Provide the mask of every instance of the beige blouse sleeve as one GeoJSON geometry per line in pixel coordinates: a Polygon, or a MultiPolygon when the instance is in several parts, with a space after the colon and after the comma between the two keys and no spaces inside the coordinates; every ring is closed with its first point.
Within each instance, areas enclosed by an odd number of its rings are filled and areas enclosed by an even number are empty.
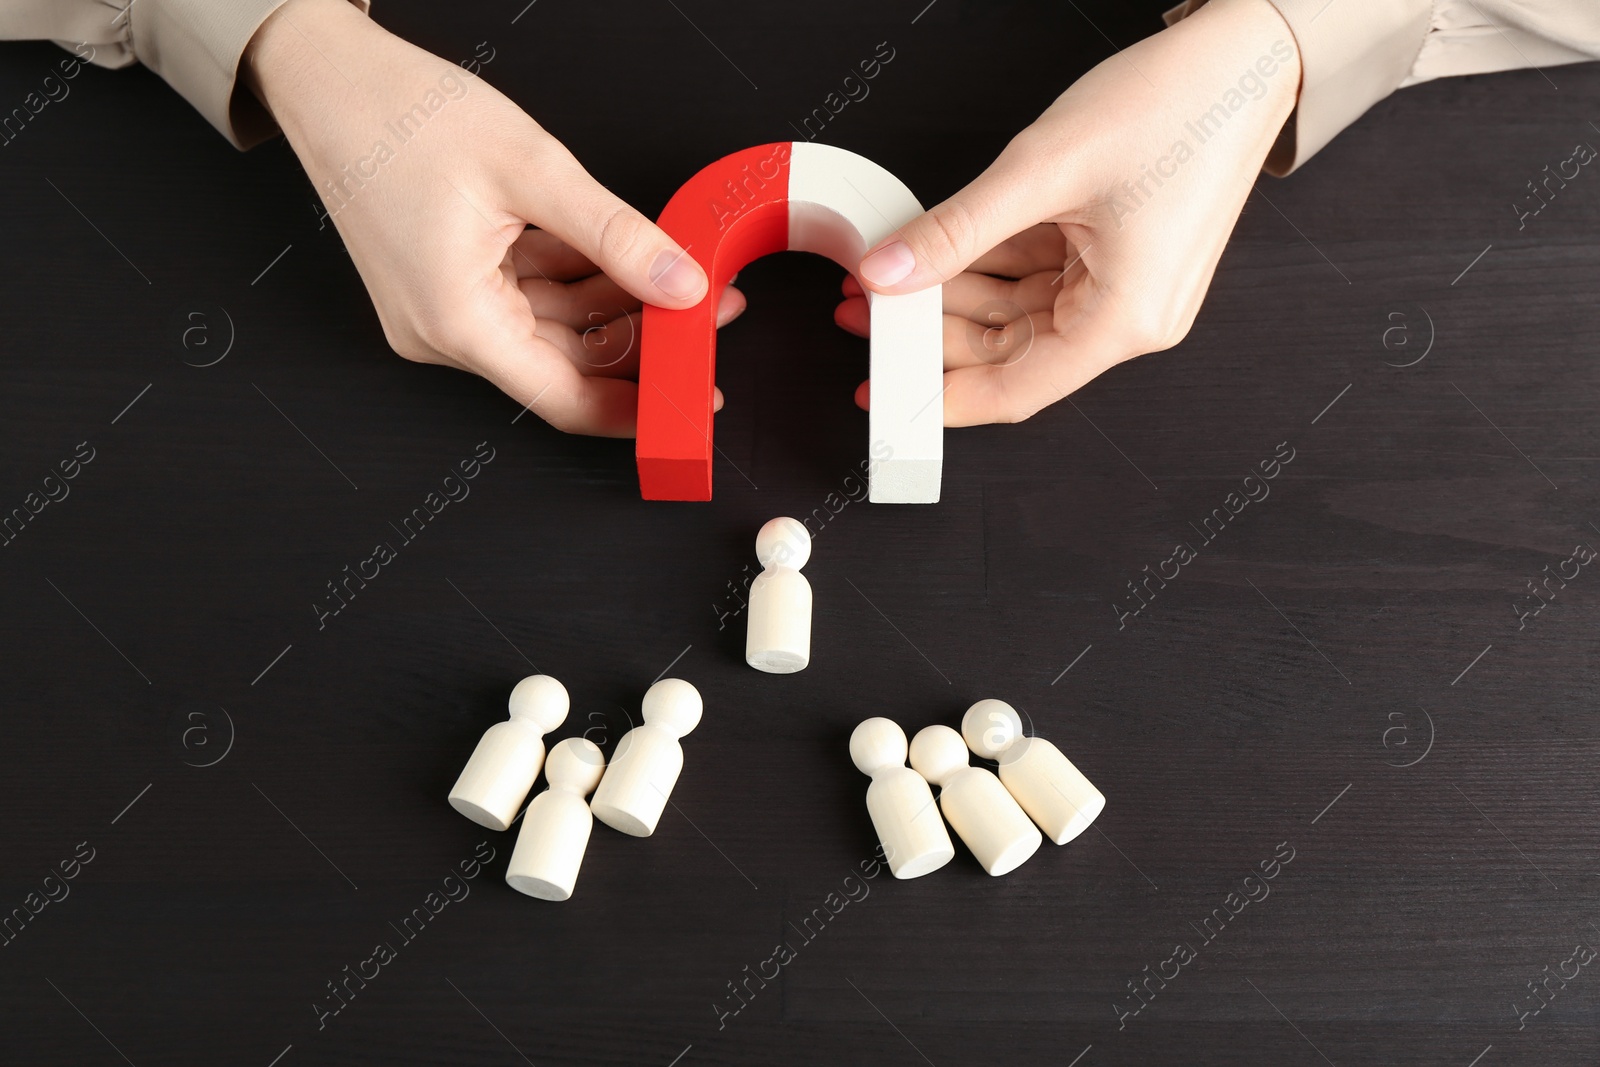
{"type": "MultiPolygon", "coordinates": [[[[274,122],[252,94],[237,82],[242,53],[259,26],[285,0],[0,0],[0,39],[51,39],[82,60],[110,68],[120,68],[139,62],[155,71],[237,147],[247,148],[277,133],[274,122]]],[[[371,0],[350,0],[366,12],[371,0]]]]}
{"type": "MultiPolygon", "coordinates": [[[[1301,55],[1303,75],[1297,108],[1267,158],[1265,170],[1280,177],[1292,171],[1380,100],[1399,88],[1441,77],[1532,67],[1542,69],[1600,58],[1600,3],[1588,0],[1271,0],[1293,32],[1301,55]]],[[[1206,0],[1188,0],[1164,13],[1169,25],[1198,9],[1206,0]]]]}

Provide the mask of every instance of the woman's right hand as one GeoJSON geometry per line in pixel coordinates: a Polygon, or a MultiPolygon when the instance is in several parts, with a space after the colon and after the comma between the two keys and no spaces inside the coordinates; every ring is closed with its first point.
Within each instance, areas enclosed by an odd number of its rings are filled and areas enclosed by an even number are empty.
{"type": "MultiPolygon", "coordinates": [[[[708,282],[697,262],[659,228],[597,182],[561,144],[513,102],[480,78],[383,30],[344,0],[288,0],[261,25],[245,54],[252,87],[276,117],[324,202],[367,288],[391,347],[407,359],[458,367],[481,375],[560,430],[605,436],[632,437],[636,420],[639,310],[644,302],[675,309],[691,307],[705,297],[708,282]]],[[[744,310],[744,296],[730,286],[720,295],[719,327],[744,310]]]]}

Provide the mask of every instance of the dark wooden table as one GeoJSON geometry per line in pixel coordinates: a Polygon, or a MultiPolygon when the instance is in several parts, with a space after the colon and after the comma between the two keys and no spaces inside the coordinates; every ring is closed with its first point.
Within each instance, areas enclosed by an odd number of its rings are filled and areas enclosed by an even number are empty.
{"type": "MultiPolygon", "coordinates": [[[[1600,543],[1597,502],[1600,177],[1587,170],[1520,233],[1511,204],[1527,182],[1595,133],[1599,69],[1485,75],[1407,89],[1380,105],[1296,175],[1252,197],[1191,337],[1173,351],[1124,365],[1025,425],[950,431],[940,505],[827,507],[864,451],[865,418],[850,402],[866,348],[830,323],[840,270],[815,257],[775,257],[744,272],[752,310],[723,336],[715,502],[641,503],[629,444],[561,436],[477,379],[390,354],[359,279],[282,142],[237,154],[148,71],[87,71],[0,153],[5,242],[0,289],[0,510],[56,494],[0,551],[6,610],[0,765],[0,913],[48,901],[0,947],[0,1060],[8,1064],[1056,1064],[1591,1064],[1600,1048],[1600,976],[1583,964],[1600,940],[1595,652],[1600,580],[1573,552],[1600,543]],[[523,674],[553,673],[575,700],[563,729],[614,746],[650,681],[667,669],[701,687],[707,710],[659,833],[642,842],[597,827],[573,901],[524,899],[502,882],[512,837],[472,827],[443,802],[461,764],[523,674]],[[967,855],[921,881],[861,877],[876,844],[845,742],[856,721],[886,714],[914,731],[989,695],[1011,700],[1101,786],[1110,804],[1091,833],[994,880],[967,855]],[[718,624],[765,518],[816,511],[814,665],[796,677],[763,676],[742,665],[743,619],[718,624]],[[412,542],[392,529],[482,443],[494,459],[412,542]],[[398,557],[320,629],[313,606],[383,540],[398,557]],[[1195,529],[1280,448],[1294,459],[1209,541],[1195,529]],[[1136,617],[1127,587],[1182,540],[1198,552],[1136,617]],[[343,1003],[329,993],[383,943],[393,955],[343,1003]],[[1547,572],[1549,606],[1518,621],[1547,572]]],[[[452,60],[494,49],[486,75],[564,139],[603,181],[652,214],[686,175],[726,151],[781,138],[885,40],[896,57],[821,138],[877,158],[932,202],[952,192],[1080,72],[1159,25],[1154,6],[942,2],[883,5],[493,5],[494,10],[383,0],[378,18],[452,60]]],[[[60,53],[46,43],[5,45],[0,112],[37,87],[60,53]]]]}

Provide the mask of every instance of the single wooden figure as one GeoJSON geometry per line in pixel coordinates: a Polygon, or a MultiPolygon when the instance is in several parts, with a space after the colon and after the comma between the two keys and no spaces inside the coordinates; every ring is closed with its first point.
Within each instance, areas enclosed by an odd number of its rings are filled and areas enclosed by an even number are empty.
{"type": "Polygon", "coordinates": [[[683,754],[679,739],[693,730],[701,719],[703,704],[697,689],[685,680],[668,678],[657,682],[646,692],[641,706],[644,724],[631,730],[621,739],[593,797],[590,808],[596,818],[615,829],[634,836],[647,837],[653,833],[683,766],[683,754]]]}
{"type": "Polygon", "coordinates": [[[584,798],[598,785],[606,765],[603,755],[594,743],[582,737],[571,737],[552,746],[544,767],[549,788],[529,802],[507,870],[506,882],[522,893],[545,900],[570,899],[591,833],[594,818],[584,798]]]}
{"type": "Polygon", "coordinates": [[[813,596],[811,586],[800,570],[809,559],[812,541],[806,527],[795,518],[779,517],[764,524],[756,536],[756,554],[764,569],[750,585],[746,655],[748,665],[766,673],[785,674],[803,670],[809,664],[813,596]]]}
{"type": "Polygon", "coordinates": [[[848,747],[855,767],[872,778],[866,797],[868,811],[893,876],[900,879],[917,878],[940,868],[954,857],[954,848],[937,809],[930,786],[920,773],[906,766],[908,743],[902,727],[887,718],[877,717],[866,719],[853,730],[848,747]]]}
{"type": "Polygon", "coordinates": [[[559,681],[545,674],[526,677],[514,687],[509,699],[510,720],[494,724],[484,734],[448,796],[451,807],[478,824],[501,832],[509,827],[540,772],[545,753],[542,736],[563,724],[570,706],[568,692],[559,681]]]}
{"type": "Polygon", "coordinates": [[[961,732],[968,746],[977,755],[999,761],[999,778],[1018,803],[1055,844],[1064,844],[1084,832],[1104,808],[1105,797],[1052,742],[1042,738],[1024,736],[1022,720],[1016,709],[1002,700],[986,699],[973,704],[963,716],[961,732]]]}
{"type": "Polygon", "coordinates": [[[967,747],[960,734],[946,725],[932,725],[920,730],[910,743],[910,765],[930,782],[940,786],[939,802],[945,817],[990,876],[999,876],[1014,870],[1034,854],[1043,841],[1040,832],[996,776],[986,768],[970,766],[967,747]]]}

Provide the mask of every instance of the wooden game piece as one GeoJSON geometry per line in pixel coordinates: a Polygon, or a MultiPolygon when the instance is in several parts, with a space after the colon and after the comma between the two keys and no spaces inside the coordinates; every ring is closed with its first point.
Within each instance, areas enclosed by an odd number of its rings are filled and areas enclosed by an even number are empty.
{"type": "Polygon", "coordinates": [[[918,772],[906,766],[908,747],[904,731],[890,719],[875,716],[860,723],[850,736],[849,751],[856,768],[872,778],[866,797],[868,811],[893,876],[899,879],[917,878],[940,868],[954,857],[954,848],[939,813],[929,784],[918,772]]]}
{"type": "MultiPolygon", "coordinates": [[[[681,187],[664,209],[658,223],[704,268],[710,283],[706,297],[690,309],[670,310],[646,304],[641,332],[636,454],[642,495],[647,499],[710,500],[712,484],[715,313],[722,290],[736,271],[756,258],[785,249],[823,254],[855,272],[863,253],[923,212],[920,203],[904,184],[879,165],[846,150],[809,142],[779,142],[736,152],[705,167],[681,187]]],[[[942,297],[939,285],[913,293],[884,296],[867,291],[870,313],[869,498],[876,502],[936,502],[942,473],[942,297]]]]}
{"type": "Polygon", "coordinates": [[[963,716],[961,734],[974,754],[999,761],[999,778],[1020,805],[1054,843],[1063,844],[1083,833],[1104,808],[1105,797],[1054,744],[1044,738],[1024,736],[1022,718],[1014,707],[999,699],[984,699],[973,704],[963,716]]]}
{"type": "Polygon", "coordinates": [[[598,785],[606,765],[603,755],[594,743],[579,736],[559,741],[550,751],[544,767],[549,788],[529,802],[507,870],[506,882],[522,893],[545,900],[570,899],[591,832],[593,817],[584,797],[598,785]]]}
{"type": "Polygon", "coordinates": [[[658,681],[646,692],[641,706],[644,724],[629,731],[619,743],[590,804],[594,816],[607,825],[632,836],[647,837],[653,833],[683,766],[683,755],[679,739],[693,730],[700,721],[703,705],[699,692],[687,681],[671,678],[658,681]]]}
{"type": "Polygon", "coordinates": [[[749,596],[746,653],[747,663],[758,670],[778,674],[795,673],[809,664],[813,596],[811,586],[801,571],[811,553],[811,538],[805,526],[795,518],[779,517],[764,524],[756,536],[756,554],[764,569],[751,584],[749,596]]]}
{"type": "Polygon", "coordinates": [[[534,675],[523,679],[515,686],[508,701],[510,720],[494,724],[485,732],[449,794],[450,806],[476,823],[499,832],[508,828],[539,774],[545,754],[542,736],[558,727],[566,718],[570,703],[566,688],[557,680],[547,675],[534,675]]]}
{"type": "Polygon", "coordinates": [[[998,876],[1012,871],[1033,855],[1042,842],[1042,835],[994,774],[987,769],[969,765],[967,747],[960,734],[946,725],[932,725],[920,730],[910,743],[910,765],[930,782],[940,786],[939,802],[945,817],[988,874],[998,876]]]}

